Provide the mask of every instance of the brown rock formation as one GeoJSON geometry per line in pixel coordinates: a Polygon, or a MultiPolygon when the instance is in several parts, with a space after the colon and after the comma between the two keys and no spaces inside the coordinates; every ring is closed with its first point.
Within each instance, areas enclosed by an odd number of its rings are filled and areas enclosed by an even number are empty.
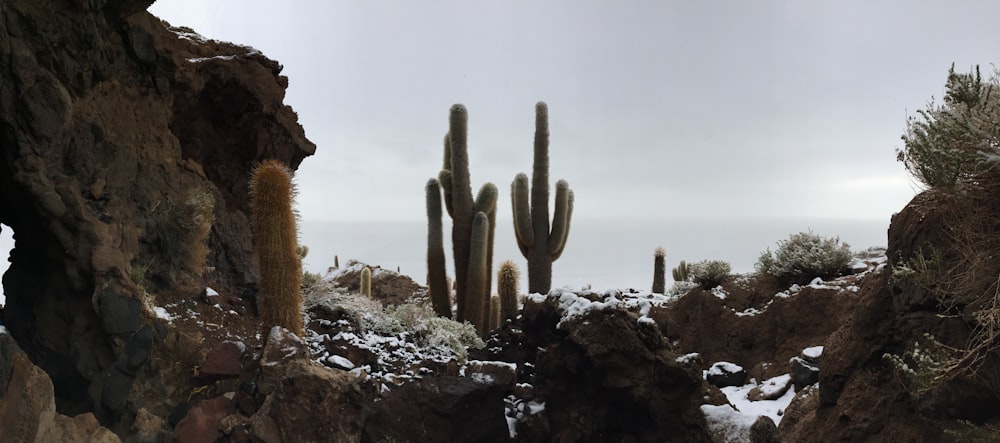
{"type": "MultiPolygon", "coordinates": [[[[803,441],[820,434],[830,441],[961,441],[962,437],[945,435],[945,431],[965,428],[960,419],[977,426],[988,425],[995,429],[1000,420],[1000,397],[996,393],[1000,370],[996,353],[991,352],[972,378],[967,375],[942,381],[928,391],[919,392],[905,375],[883,358],[884,354],[904,355],[927,332],[947,346],[963,348],[968,345],[973,323],[968,314],[975,306],[961,307],[950,315],[940,315],[950,309],[937,297],[950,275],[930,272],[928,281],[919,284],[919,276],[893,276],[893,269],[914,265],[913,259],[921,255],[928,256],[934,251],[939,263],[953,263],[967,251],[956,250],[959,226],[952,223],[959,219],[967,220],[978,215],[963,211],[957,219],[955,199],[930,191],[917,196],[893,218],[889,233],[888,256],[891,267],[870,276],[862,285],[858,307],[827,342],[820,371],[819,389],[794,400],[779,428],[783,438],[790,441],[803,441]]],[[[994,225],[1000,211],[983,205],[994,225]]],[[[995,281],[997,273],[995,269],[984,277],[995,281]]],[[[982,441],[996,438],[995,430],[993,434],[982,441]]],[[[992,260],[990,266],[999,266],[992,260]]]]}
{"type": "Polygon", "coordinates": [[[281,103],[288,80],[280,75],[281,66],[251,48],[203,40],[188,30],[171,28],[145,11],[151,0],[60,2],[12,0],[0,3],[0,222],[14,229],[16,243],[4,281],[7,302],[2,319],[33,361],[52,377],[58,411],[71,415],[92,411],[106,424],[116,423],[123,412],[140,409],[126,406],[135,379],[154,376],[143,370],[155,342],[166,334],[144,310],[144,304],[160,304],[197,295],[207,281],[220,290],[251,295],[255,278],[252,267],[246,191],[251,167],[263,158],[277,158],[294,167],[314,151],[291,109],[281,103]],[[207,192],[216,199],[215,225],[208,239],[208,270],[186,269],[182,252],[191,244],[187,198],[192,189],[207,192]]]}

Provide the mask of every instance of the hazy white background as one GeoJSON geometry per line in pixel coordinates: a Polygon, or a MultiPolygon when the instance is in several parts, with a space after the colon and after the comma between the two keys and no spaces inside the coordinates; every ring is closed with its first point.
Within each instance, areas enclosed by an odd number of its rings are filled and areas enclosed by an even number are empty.
{"type": "MultiPolygon", "coordinates": [[[[174,25],[190,27],[207,37],[254,46],[284,65],[290,84],[285,102],[294,107],[318,152],[298,169],[299,205],[315,270],[330,264],[329,251],[360,258],[365,250],[354,232],[338,244],[327,244],[329,222],[358,227],[357,222],[419,222],[425,219],[423,184],[440,169],[441,145],[450,105],[461,102],[469,108],[471,170],[474,187],[491,180],[505,192],[517,171],[530,172],[534,102],[547,101],[551,118],[551,178],[569,180],[578,202],[566,255],[581,254],[595,241],[605,256],[614,253],[615,243],[580,236],[609,231],[617,220],[684,221],[695,227],[727,221],[724,231],[738,233],[740,226],[792,224],[795,232],[822,224],[867,224],[867,237],[882,241],[853,240],[857,247],[882,243],[890,215],[904,205],[915,191],[894,154],[907,117],[942,92],[947,69],[954,62],[960,71],[982,63],[988,71],[1000,49],[1000,2],[973,0],[946,2],[914,1],[622,1],[364,1],[158,0],[149,10],[174,25]]],[[[681,251],[667,260],[712,258],[720,237],[707,229],[681,235],[702,239],[699,251],[681,251]]],[[[633,233],[644,240],[643,263],[659,243],[673,252],[672,237],[633,233]]],[[[509,197],[503,194],[498,206],[500,227],[510,223],[509,197]]],[[[794,231],[788,232],[744,246],[757,252],[794,231]]],[[[407,233],[408,254],[421,254],[420,240],[407,233]]]]}

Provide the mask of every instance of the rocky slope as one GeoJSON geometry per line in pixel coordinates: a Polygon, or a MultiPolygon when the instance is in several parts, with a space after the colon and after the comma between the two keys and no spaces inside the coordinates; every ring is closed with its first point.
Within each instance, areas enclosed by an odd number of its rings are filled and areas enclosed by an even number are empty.
{"type": "Polygon", "coordinates": [[[250,167],[263,158],[278,158],[295,167],[316,148],[305,137],[294,112],[282,103],[287,79],[280,75],[281,65],[250,48],[203,40],[188,30],[171,28],[145,11],[151,0],[100,0],[76,2],[45,2],[13,0],[0,3],[0,222],[15,230],[15,246],[4,282],[6,295],[5,324],[30,359],[52,377],[58,410],[71,415],[93,411],[106,425],[129,420],[139,409],[130,396],[131,386],[142,383],[154,342],[165,340],[166,331],[143,310],[145,293],[165,298],[195,297],[207,282],[231,295],[253,296],[255,277],[251,270],[246,191],[250,167]],[[190,194],[196,191],[209,195],[215,206],[215,222],[208,238],[207,272],[185,253],[195,242],[190,236],[190,194]]]}

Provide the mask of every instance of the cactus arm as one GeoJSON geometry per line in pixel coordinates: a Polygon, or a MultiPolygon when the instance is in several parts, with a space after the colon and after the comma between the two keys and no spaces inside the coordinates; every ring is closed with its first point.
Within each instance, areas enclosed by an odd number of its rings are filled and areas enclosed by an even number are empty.
{"type": "Polygon", "coordinates": [[[452,211],[453,224],[452,233],[453,256],[455,262],[456,288],[456,298],[459,313],[458,320],[463,321],[468,320],[462,315],[470,313],[465,305],[468,299],[466,287],[467,285],[468,265],[470,261],[470,238],[474,216],[470,182],[467,146],[467,127],[468,113],[464,106],[457,104],[450,109],[449,120],[450,149],[451,153],[452,211]]]}
{"type": "MultiPolygon", "coordinates": [[[[474,204],[474,211],[483,213],[487,216],[488,228],[486,248],[485,280],[484,285],[487,298],[492,287],[492,260],[495,232],[496,206],[498,198],[498,188],[492,183],[488,182],[481,187],[474,204]]],[[[488,319],[491,318],[488,312],[484,312],[484,318],[488,319]]],[[[489,303],[484,303],[484,309],[490,309],[489,303]]]]}
{"type": "Polygon", "coordinates": [[[487,214],[495,209],[498,198],[498,188],[492,183],[488,182],[481,187],[478,193],[473,206],[473,211],[487,214]]]}
{"type": "Polygon", "coordinates": [[[427,251],[428,283],[433,309],[440,317],[451,318],[451,311],[450,290],[447,281],[443,243],[443,237],[442,214],[440,188],[438,181],[432,178],[426,184],[426,200],[428,220],[428,247],[427,251]]]}
{"type": "Polygon", "coordinates": [[[438,180],[443,190],[445,205],[448,213],[450,217],[454,217],[452,194],[453,188],[450,134],[446,134],[444,140],[444,157],[442,170],[439,173],[438,180]]]}
{"type": "Polygon", "coordinates": [[[487,248],[488,233],[489,229],[487,215],[481,212],[477,212],[473,220],[471,229],[470,250],[465,297],[465,315],[462,319],[474,325],[481,336],[486,336],[488,325],[488,319],[483,317],[487,309],[484,305],[488,300],[488,294],[489,288],[485,287],[486,278],[487,248]]]}
{"type": "Polygon", "coordinates": [[[531,214],[529,208],[529,200],[528,177],[523,173],[519,173],[515,178],[511,186],[511,194],[515,236],[519,247],[523,256],[527,258],[529,254],[528,249],[534,246],[535,242],[531,219],[531,214]]]}
{"type": "MultiPolygon", "coordinates": [[[[567,189],[565,198],[566,204],[564,222],[556,219],[553,224],[553,232],[549,239],[551,261],[555,261],[560,257],[566,245],[571,223],[574,204],[574,195],[573,191],[569,189],[567,184],[566,189],[567,189]],[[560,230],[555,230],[558,225],[560,230]],[[558,242],[553,241],[558,238],[558,242]]],[[[560,199],[557,184],[557,190],[556,203],[558,208],[560,199]]],[[[557,211],[556,216],[557,218],[563,211],[557,211]]]]}
{"type": "Polygon", "coordinates": [[[372,297],[371,282],[372,272],[370,268],[366,267],[362,271],[360,275],[360,291],[363,296],[370,298],[372,297]]]}
{"type": "Polygon", "coordinates": [[[568,235],[571,206],[570,199],[571,191],[568,184],[565,180],[559,180],[556,185],[556,191],[554,212],[551,232],[549,233],[548,242],[548,250],[554,261],[560,255],[565,245],[565,241],[568,235]]]}

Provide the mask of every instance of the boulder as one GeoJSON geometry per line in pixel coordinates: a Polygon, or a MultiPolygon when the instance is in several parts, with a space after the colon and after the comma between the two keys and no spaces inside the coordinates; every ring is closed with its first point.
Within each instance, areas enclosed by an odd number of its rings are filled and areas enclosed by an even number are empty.
{"type": "Polygon", "coordinates": [[[705,379],[711,384],[719,388],[734,386],[741,386],[745,384],[747,376],[746,372],[741,366],[727,362],[716,362],[706,371],[705,379]]]}
{"type": "Polygon", "coordinates": [[[799,389],[803,388],[818,382],[820,374],[820,369],[817,365],[799,357],[794,357],[789,360],[790,372],[792,375],[792,383],[799,389]]]}

